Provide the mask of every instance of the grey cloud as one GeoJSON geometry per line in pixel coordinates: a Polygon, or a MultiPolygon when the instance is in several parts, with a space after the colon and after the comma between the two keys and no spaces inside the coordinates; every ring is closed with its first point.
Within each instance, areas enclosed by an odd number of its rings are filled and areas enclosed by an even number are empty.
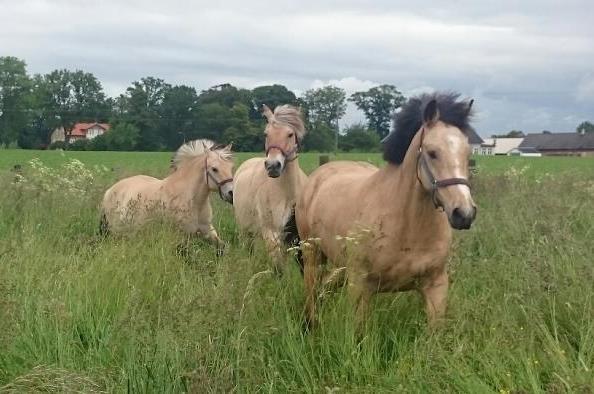
{"type": "MultiPolygon", "coordinates": [[[[250,2],[131,1],[27,0],[17,2],[0,0],[0,46],[3,55],[14,55],[27,60],[31,72],[44,73],[56,68],[81,68],[96,74],[111,95],[119,95],[132,81],[148,75],[158,76],[171,83],[184,83],[203,89],[224,81],[250,88],[262,83],[281,83],[298,92],[330,81],[351,90],[377,83],[391,83],[407,94],[418,92],[424,88],[455,90],[477,99],[477,128],[483,135],[515,129],[530,131],[550,130],[571,131],[580,120],[594,119],[594,78],[591,73],[594,62],[594,25],[591,21],[594,5],[591,1],[501,1],[496,3],[468,1],[436,2],[357,1],[353,0],[250,2]]],[[[357,121],[363,117],[350,105],[345,122],[357,121]]]]}

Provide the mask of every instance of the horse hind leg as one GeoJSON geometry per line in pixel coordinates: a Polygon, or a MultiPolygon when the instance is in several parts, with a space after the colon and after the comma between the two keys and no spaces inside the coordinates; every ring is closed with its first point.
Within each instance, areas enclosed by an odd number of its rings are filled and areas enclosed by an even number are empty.
{"type": "Polygon", "coordinates": [[[99,226],[99,235],[102,236],[107,236],[109,233],[109,225],[106,214],[104,213],[102,213],[99,226]]]}

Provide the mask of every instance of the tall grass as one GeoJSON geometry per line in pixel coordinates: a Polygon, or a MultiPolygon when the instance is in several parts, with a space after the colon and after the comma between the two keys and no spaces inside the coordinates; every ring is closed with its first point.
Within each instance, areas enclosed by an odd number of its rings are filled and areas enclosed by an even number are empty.
{"type": "Polygon", "coordinates": [[[104,189],[119,173],[91,169],[92,180],[81,182],[72,174],[74,189],[45,187],[27,167],[18,183],[10,171],[0,174],[0,392],[60,391],[69,392],[292,392],[490,392],[591,392],[594,388],[594,209],[594,173],[523,176],[521,166],[495,175],[480,171],[473,181],[480,214],[471,231],[457,233],[450,263],[452,281],[446,325],[440,331],[428,332],[420,298],[414,293],[376,296],[362,344],[357,344],[348,297],[341,291],[327,298],[322,308],[319,329],[306,336],[302,332],[303,289],[298,267],[292,267],[282,278],[268,272],[270,265],[262,244],[237,234],[230,206],[213,197],[216,214],[215,226],[230,245],[225,256],[218,258],[213,247],[199,240],[188,240],[167,222],[156,222],[135,233],[102,239],[98,235],[98,204],[104,189]]]}

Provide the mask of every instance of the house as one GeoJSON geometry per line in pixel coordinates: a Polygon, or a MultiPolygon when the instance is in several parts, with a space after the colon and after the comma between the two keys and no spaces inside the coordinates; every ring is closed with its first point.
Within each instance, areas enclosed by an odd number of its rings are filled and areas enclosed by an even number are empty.
{"type": "Polygon", "coordinates": [[[468,141],[471,146],[471,150],[472,154],[476,154],[475,155],[480,153],[481,146],[484,142],[482,138],[478,135],[474,129],[470,128],[467,132],[468,141]]]}
{"type": "MultiPolygon", "coordinates": [[[[73,127],[68,135],[70,144],[78,140],[85,139],[90,140],[98,136],[103,134],[109,130],[111,126],[105,123],[76,123],[73,127]]],[[[50,137],[50,142],[52,143],[60,141],[66,141],[66,134],[63,127],[59,127],[53,131],[50,137]]]]}
{"type": "Polygon", "coordinates": [[[529,149],[533,149],[543,155],[558,155],[581,156],[594,156],[594,133],[579,132],[575,133],[556,133],[528,134],[518,147],[520,151],[529,149]]]}
{"type": "Polygon", "coordinates": [[[524,138],[511,138],[503,137],[501,138],[489,138],[485,139],[483,144],[481,145],[480,152],[481,155],[510,155],[513,150],[518,147],[522,142],[524,138]]]}
{"type": "Polygon", "coordinates": [[[543,155],[539,152],[534,148],[526,147],[522,148],[520,147],[516,147],[510,151],[508,155],[513,156],[534,157],[540,157],[543,155]]]}

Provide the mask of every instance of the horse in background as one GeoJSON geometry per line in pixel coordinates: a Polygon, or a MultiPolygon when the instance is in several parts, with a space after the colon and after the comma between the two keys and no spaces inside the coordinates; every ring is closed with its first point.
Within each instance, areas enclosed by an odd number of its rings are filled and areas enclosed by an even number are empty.
{"type": "Polygon", "coordinates": [[[306,132],[302,114],[299,108],[288,105],[277,106],[273,112],[264,104],[263,113],[267,120],[265,149],[266,157],[250,159],[241,164],[235,174],[234,207],[236,221],[240,229],[252,233],[260,234],[266,243],[267,249],[273,260],[277,271],[282,271],[281,263],[286,259],[284,244],[293,244],[292,235],[296,237],[296,230],[288,233],[284,230],[291,225],[296,201],[307,180],[307,176],[299,166],[298,151],[306,132]]]}
{"type": "Polygon", "coordinates": [[[217,192],[222,200],[233,203],[233,161],[231,145],[216,145],[213,141],[203,139],[191,141],[182,145],[175,154],[172,160],[176,170],[162,180],[144,175],[138,175],[120,180],[105,192],[101,206],[102,216],[100,229],[102,233],[111,232],[120,233],[143,225],[156,213],[162,213],[171,218],[188,234],[197,234],[216,244],[219,248],[225,246],[212,224],[212,210],[209,198],[210,191],[217,192]]]}
{"type": "Polygon", "coordinates": [[[380,169],[366,163],[348,162],[332,162],[321,167],[312,173],[297,202],[296,219],[299,235],[303,241],[304,277],[306,292],[306,323],[310,326],[315,323],[317,294],[321,287],[331,287],[347,282],[349,292],[356,309],[357,327],[365,320],[371,297],[374,293],[417,290],[423,295],[429,324],[433,326],[445,315],[448,286],[447,259],[452,241],[452,229],[469,229],[476,216],[476,208],[471,195],[468,179],[468,159],[471,151],[466,132],[472,128],[469,123],[472,102],[458,100],[458,94],[436,94],[411,98],[395,117],[395,130],[385,140],[383,146],[386,166],[380,169]],[[327,258],[331,260],[333,271],[321,275],[320,268],[327,258]]]}

